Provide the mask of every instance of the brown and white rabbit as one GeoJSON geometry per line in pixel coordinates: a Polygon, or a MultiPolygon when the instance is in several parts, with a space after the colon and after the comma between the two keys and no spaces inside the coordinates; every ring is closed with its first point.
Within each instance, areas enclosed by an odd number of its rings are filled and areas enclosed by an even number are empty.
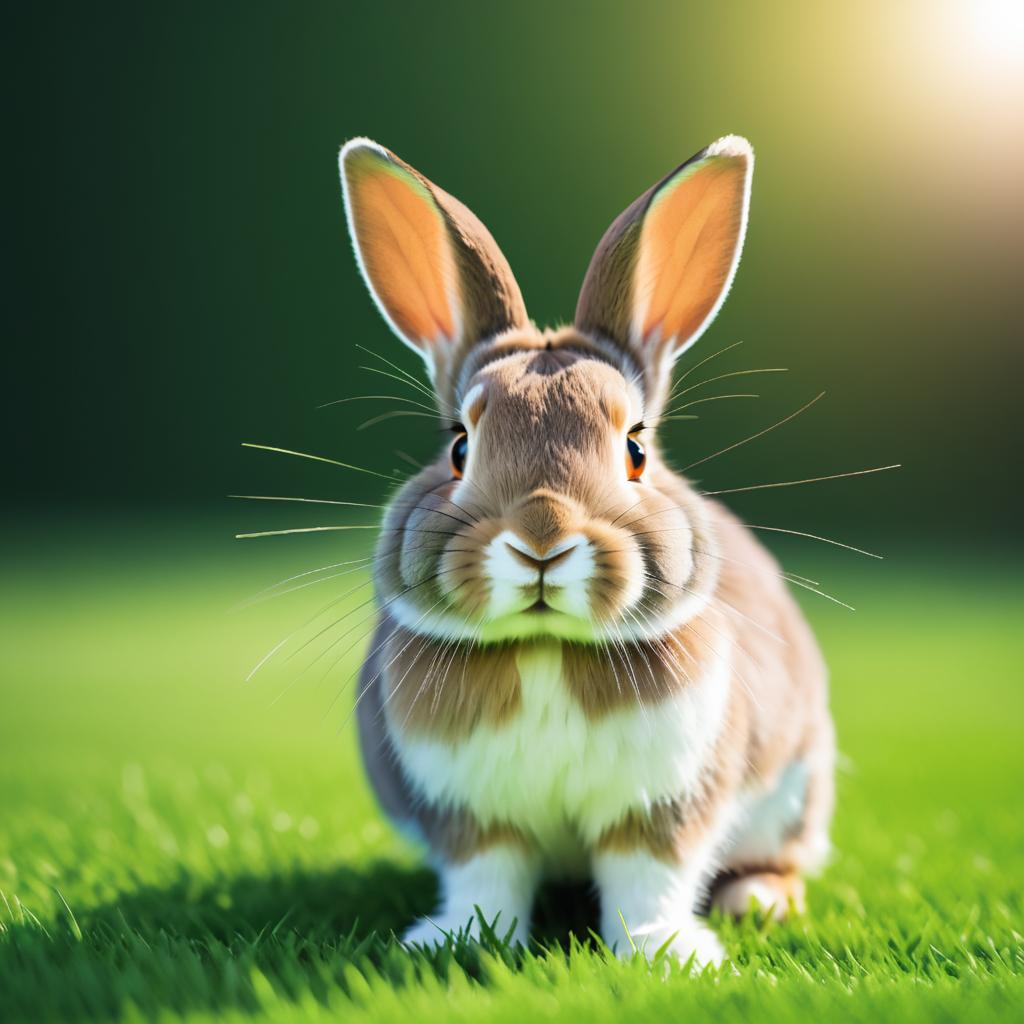
{"type": "Polygon", "coordinates": [[[345,207],[357,258],[371,293],[392,330],[425,359],[442,414],[451,418],[454,437],[433,463],[404,484],[386,514],[374,568],[381,617],[360,680],[358,723],[367,772],[385,810],[400,828],[426,841],[441,878],[443,905],[406,934],[410,943],[442,942],[446,931],[479,930],[476,912],[526,942],[534,890],[545,876],[590,877],[600,890],[602,936],[621,953],[662,947],[697,964],[717,963],[723,955],[718,939],[695,915],[705,902],[740,915],[755,901],[778,914],[803,902],[802,875],[824,861],[832,803],[834,742],[823,663],[813,636],[770,556],[733,514],[699,494],[661,459],[653,433],[668,398],[673,361],[704,332],[724,300],[739,260],[747,218],[753,154],[746,140],[730,135],[701,151],[637,199],[607,230],[585,276],[573,326],[541,331],[528,318],[519,287],[490,233],[468,209],[387,150],[367,139],[353,139],[339,155],[345,207]]]}

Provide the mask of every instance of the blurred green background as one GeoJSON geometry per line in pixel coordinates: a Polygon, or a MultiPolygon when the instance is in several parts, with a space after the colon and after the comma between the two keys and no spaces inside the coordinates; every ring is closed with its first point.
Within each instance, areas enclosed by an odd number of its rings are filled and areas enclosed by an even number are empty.
{"type": "MultiPolygon", "coordinates": [[[[613,216],[668,170],[722,133],[745,133],[757,149],[751,228],[737,282],[720,316],[683,365],[742,341],[693,379],[752,367],[790,371],[707,383],[696,395],[757,392],[760,398],[708,402],[664,432],[669,453],[682,466],[772,423],[825,389],[827,397],[795,422],[700,469],[713,490],[902,463],[896,473],[736,495],[729,503],[752,522],[825,535],[883,552],[881,564],[801,538],[767,536],[787,565],[858,608],[856,615],[801,592],[830,662],[842,754],[836,862],[812,891],[813,923],[729,932],[729,950],[790,991],[768,1005],[741,979],[728,989],[731,1008],[774,1021],[807,1014],[834,990],[872,992],[863,1019],[907,1012],[923,981],[951,1020],[1005,1010],[1020,979],[1021,756],[1019,496],[1020,272],[1024,255],[1024,51],[1016,5],[998,0],[848,4],[527,3],[23,4],[6,15],[8,275],[0,667],[0,906],[0,1014],[13,1020],[260,1009],[329,996],[365,933],[401,927],[433,900],[430,878],[378,817],[357,766],[344,684],[358,665],[362,610],[342,661],[327,679],[278,658],[245,687],[253,663],[330,598],[351,610],[370,592],[361,572],[248,608],[235,607],[275,580],[367,553],[374,531],[235,541],[234,532],[340,522],[330,509],[231,501],[231,492],[381,502],[382,480],[239,446],[244,440],[312,452],[390,473],[431,455],[440,441],[426,420],[398,418],[358,429],[394,402],[320,403],[357,394],[403,394],[370,371],[363,345],[417,373],[417,360],[386,331],[359,280],[344,229],[336,151],[353,134],[375,137],[475,209],[504,248],[538,324],[568,320],[592,250],[613,216]]],[[[629,981],[585,965],[570,970],[559,1007],[591,992],[595,1021],[629,981]]],[[[464,1001],[467,1018],[513,1018],[538,990],[528,976],[502,982],[495,1004],[464,1001]]],[[[716,1016],[714,990],[670,990],[716,1016]]],[[[630,997],[638,1011],[668,989],[645,987],[630,997]]]]}
{"type": "MultiPolygon", "coordinates": [[[[742,339],[727,368],[783,365],[791,373],[756,379],[762,400],[707,403],[698,427],[679,423],[668,435],[681,461],[772,421],[823,389],[830,395],[805,421],[706,470],[709,481],[722,486],[902,462],[906,469],[889,478],[773,493],[764,507],[780,521],[960,544],[1015,538],[1016,454],[1024,166],[1022,62],[983,20],[993,2],[861,4],[516,3],[377,4],[21,4],[8,18],[6,66],[14,101],[6,167],[14,280],[8,332],[8,434],[19,439],[6,483],[8,513],[89,508],[120,516],[149,509],[186,516],[224,506],[224,493],[320,483],[309,467],[238,450],[245,439],[392,465],[396,446],[420,456],[434,441],[403,418],[355,434],[374,406],[314,407],[342,395],[380,391],[380,378],[358,372],[359,343],[416,366],[379,320],[356,273],[345,232],[336,169],[337,147],[357,133],[379,139],[476,210],[504,248],[539,324],[568,320],[593,247],[614,215],[662,174],[727,131],[748,135],[758,155],[746,256],[730,299],[693,358],[742,339]]],[[[378,493],[370,478],[339,484],[352,495],[378,493]]]]}

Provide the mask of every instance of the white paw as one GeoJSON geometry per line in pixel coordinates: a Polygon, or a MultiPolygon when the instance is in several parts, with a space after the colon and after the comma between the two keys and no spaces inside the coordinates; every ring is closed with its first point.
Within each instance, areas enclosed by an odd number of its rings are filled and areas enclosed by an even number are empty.
{"type": "Polygon", "coordinates": [[[633,945],[651,961],[663,946],[666,952],[680,962],[685,963],[692,958],[692,967],[697,972],[708,966],[720,966],[725,957],[725,952],[716,935],[708,928],[696,922],[690,921],[674,925],[659,923],[644,926],[630,931],[631,946],[629,939],[616,940],[614,945],[617,955],[627,958],[633,955],[633,945]]]}
{"type": "MultiPolygon", "coordinates": [[[[481,928],[475,912],[462,916],[443,913],[435,916],[419,918],[404,934],[403,939],[404,944],[428,947],[444,945],[448,938],[460,935],[479,941],[481,934],[481,928]]],[[[511,945],[521,944],[526,945],[528,938],[528,927],[525,921],[517,920],[509,940],[511,945]]],[[[506,914],[500,913],[495,923],[493,916],[487,920],[494,925],[493,931],[503,940],[511,928],[511,916],[506,924],[506,914]]]]}
{"type": "Polygon", "coordinates": [[[752,907],[766,916],[780,921],[785,920],[791,911],[802,913],[805,908],[804,885],[801,879],[767,873],[744,876],[727,882],[716,891],[712,900],[714,908],[739,919],[749,913],[752,907]]]}

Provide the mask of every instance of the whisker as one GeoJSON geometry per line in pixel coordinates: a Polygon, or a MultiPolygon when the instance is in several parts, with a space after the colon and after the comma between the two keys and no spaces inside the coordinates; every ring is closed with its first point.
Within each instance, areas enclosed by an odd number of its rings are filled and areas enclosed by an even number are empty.
{"type": "MultiPolygon", "coordinates": [[[[720,596],[713,594],[707,596],[742,618],[762,631],[773,639],[785,646],[789,646],[786,640],[765,626],[750,617],[720,596]]],[[[645,575],[650,579],[662,584],[676,588],[694,597],[701,599],[705,596],[683,585],[678,584],[645,570],[645,575]]]]}
{"type": "MultiPolygon", "coordinates": [[[[421,636],[414,631],[440,603],[446,599],[442,597],[431,605],[409,629],[410,637],[395,655],[383,666],[378,670],[370,681],[361,690],[348,715],[340,728],[345,726],[357,709],[360,702],[371,687],[383,674],[404,652],[412,642],[421,636]]],[[[325,717],[329,715],[338,701],[360,670],[356,671],[348,679],[332,700],[326,712],[325,717]]],[[[364,663],[376,654],[397,635],[402,626],[398,624],[388,638],[384,641],[365,659],[364,663]]],[[[323,678],[333,670],[340,660],[340,656],[332,664],[323,678]]]]}
{"type": "Polygon", "coordinates": [[[402,396],[378,394],[345,397],[321,404],[315,407],[318,410],[346,403],[369,400],[389,400],[414,405],[428,412],[433,416],[438,416],[436,407],[402,396]]]}
{"type": "MultiPolygon", "coordinates": [[[[389,527],[380,523],[370,524],[324,525],[318,526],[253,532],[236,534],[234,539],[250,539],[263,537],[322,532],[360,530],[379,530],[383,532],[412,533],[428,534],[453,537],[458,535],[458,531],[436,530],[410,526],[406,524],[389,527]]],[[[442,515],[446,514],[434,509],[425,509],[442,515]]],[[[448,516],[458,521],[456,517],[448,516]]]]}
{"type": "Polygon", "coordinates": [[[638,517],[622,525],[621,529],[626,530],[637,523],[654,516],[673,511],[683,511],[681,507],[673,502],[669,505],[662,508],[638,517]]]}
{"type": "MultiPolygon", "coordinates": [[[[751,685],[739,671],[733,658],[727,658],[716,648],[697,630],[692,619],[683,625],[683,629],[688,630],[705,643],[715,656],[729,663],[731,672],[735,674],[746,691],[757,707],[762,708],[761,703],[751,685]]],[[[756,662],[735,637],[727,633],[710,620],[706,619],[707,624],[732,647],[745,656],[752,665],[756,662]]],[[[687,658],[699,669],[699,663],[696,658],[672,633],[666,639],[666,646],[669,641],[687,658]]],[[[693,683],[693,678],[683,670],[687,681],[693,683]]]]}
{"type": "MultiPolygon", "coordinates": [[[[764,710],[763,705],[759,699],[755,690],[744,675],[740,673],[734,659],[728,659],[731,671],[740,681],[745,690],[758,709],[764,710]]],[[[727,643],[732,645],[741,654],[747,658],[751,665],[756,667],[756,662],[740,643],[709,620],[703,620],[727,643]]],[[[691,631],[703,642],[708,646],[717,657],[723,658],[721,652],[716,649],[704,635],[699,632],[691,621],[687,624],[691,631]]]]}
{"type": "MultiPolygon", "coordinates": [[[[445,677],[450,670],[455,658],[460,652],[462,646],[464,658],[462,680],[464,682],[466,668],[468,664],[469,652],[474,639],[479,635],[480,626],[474,632],[474,637],[464,644],[459,643],[460,635],[452,633],[452,655],[445,670],[445,677]]],[[[416,705],[428,686],[432,678],[434,663],[433,658],[431,664],[425,673],[403,720],[403,727],[406,725],[416,705]]],[[[471,614],[466,614],[459,627],[464,629],[469,625],[471,614]]],[[[403,685],[405,676],[403,676],[392,692],[391,697],[403,685]]],[[[431,715],[435,713],[436,707],[432,699],[431,710],[431,715]]]]}
{"type": "Polygon", "coordinates": [[[330,600],[309,618],[289,633],[263,656],[245,678],[246,683],[250,682],[260,669],[280,650],[291,640],[314,622],[324,613],[342,601],[346,595],[330,600]]]}
{"type": "Polygon", "coordinates": [[[619,659],[629,679],[637,701],[637,703],[649,728],[647,710],[642,698],[637,680],[629,662],[628,652],[621,636],[613,633],[608,635],[619,652],[619,659]]]}
{"type": "Polygon", "coordinates": [[[679,397],[707,384],[718,381],[735,377],[767,373],[788,372],[788,368],[754,368],[750,369],[739,370],[717,375],[710,378],[706,378],[688,387],[677,392],[674,397],[679,397]]]}
{"type": "Polygon", "coordinates": [[[858,553],[875,559],[882,560],[884,556],[826,537],[806,532],[775,527],[749,524],[744,523],[747,529],[767,531],[780,533],[812,539],[858,553]]]}
{"type": "Polygon", "coordinates": [[[796,418],[820,400],[827,393],[823,391],[818,395],[799,409],[768,427],[758,432],[698,460],[683,468],[682,472],[686,472],[713,459],[760,437],[796,418]]]}
{"type": "MultiPolygon", "coordinates": [[[[436,667],[441,670],[441,663],[447,654],[449,658],[442,671],[438,676],[438,684],[435,688],[430,707],[431,716],[435,715],[440,703],[441,691],[443,687],[443,683],[450,669],[459,650],[461,637],[458,633],[453,632],[451,637],[441,649],[441,656],[436,667]]],[[[467,628],[471,616],[466,615],[460,624],[460,628],[467,628]]],[[[432,678],[434,670],[432,666],[428,671],[432,678]]]]}
{"type": "Polygon", "coordinates": [[[760,566],[756,566],[746,562],[720,554],[702,550],[700,555],[744,567],[750,570],[766,574],[787,582],[792,578],[816,586],[821,586],[819,581],[785,570],[779,572],[760,566]]]}
{"type": "Polygon", "coordinates": [[[745,343],[741,340],[733,343],[705,357],[696,363],[682,374],[677,380],[671,391],[667,401],[671,401],[675,395],[679,386],[685,379],[702,366],[731,350],[745,343]]]}
{"type": "Polygon", "coordinates": [[[376,368],[363,366],[362,369],[388,376],[400,381],[422,393],[438,406],[445,408],[452,417],[457,419],[458,411],[445,401],[428,386],[404,369],[374,350],[361,345],[356,345],[369,355],[390,367],[400,375],[399,377],[376,368]]]}
{"type": "Polygon", "coordinates": [[[599,642],[607,657],[609,666],[612,670],[616,685],[617,692],[621,695],[623,691],[620,678],[614,664],[609,646],[608,640],[602,637],[599,642]]]}
{"type": "Polygon", "coordinates": [[[357,343],[356,347],[388,366],[398,373],[406,382],[419,389],[427,392],[433,398],[435,397],[427,384],[401,366],[382,355],[375,349],[364,346],[357,343]]]}
{"type": "MultiPolygon", "coordinates": [[[[642,656],[651,681],[652,691],[655,695],[660,695],[660,689],[659,684],[650,661],[649,652],[652,645],[639,638],[631,640],[630,648],[642,656]]],[[[639,630],[642,638],[644,631],[644,627],[634,609],[626,608],[626,613],[632,620],[634,624],[639,630]]],[[[646,724],[649,726],[649,719],[646,724]]]]}
{"type": "MultiPolygon", "coordinates": [[[[250,599],[239,607],[244,609],[294,592],[357,572],[366,570],[373,558],[364,561],[360,564],[337,573],[332,573],[301,584],[271,593],[265,593],[263,597],[250,599]]],[[[372,578],[359,585],[363,587],[372,582],[372,578]]]]}
{"type": "Polygon", "coordinates": [[[424,402],[398,394],[354,394],[346,398],[336,398],[332,401],[326,401],[315,409],[329,409],[333,406],[342,406],[350,401],[400,401],[427,411],[432,417],[437,415],[437,407],[429,406],[424,402]]]}
{"type": "Polygon", "coordinates": [[[394,454],[412,466],[418,471],[422,470],[424,468],[424,464],[419,462],[407,453],[401,450],[394,450],[394,454]]]}
{"type": "Polygon", "coordinates": [[[703,555],[729,561],[755,571],[767,573],[783,581],[817,594],[843,607],[853,611],[853,607],[821,589],[819,583],[793,573],[783,572],[782,574],[769,570],[705,551],[703,555]]]}
{"type": "Polygon", "coordinates": [[[434,399],[438,399],[429,390],[413,378],[407,378],[379,368],[360,364],[359,369],[372,373],[379,374],[399,383],[412,387],[417,391],[434,399]]]}
{"type": "Polygon", "coordinates": [[[714,496],[744,492],[762,489],[777,488],[871,474],[901,468],[901,464],[893,464],[864,470],[852,471],[812,478],[798,480],[750,485],[742,487],[700,492],[701,496],[714,496]]]}
{"type": "MultiPolygon", "coordinates": [[[[678,661],[669,658],[667,648],[667,638],[663,636],[658,636],[646,642],[655,649],[656,655],[677,682],[680,682],[679,672],[683,673],[684,681],[691,684],[695,681],[678,661]]],[[[647,598],[642,598],[638,603],[637,609],[643,617],[652,633],[656,632],[653,622],[647,612],[654,613],[654,609],[647,598]]],[[[689,655],[694,662],[696,665],[696,659],[689,655]]],[[[679,648],[686,653],[685,648],[679,648]]]]}
{"type": "MultiPolygon", "coordinates": [[[[374,614],[381,614],[399,600],[418,588],[439,578],[449,572],[454,572],[466,567],[462,565],[436,572],[415,584],[410,585],[392,596],[371,611],[370,615],[366,616],[335,639],[302,670],[305,672],[350,634],[356,628],[374,614]]],[[[376,600],[375,594],[366,601],[347,612],[339,619],[323,628],[289,656],[287,660],[291,660],[317,639],[338,625],[351,614],[376,600]]],[[[351,645],[332,663],[331,668],[352,649],[351,645]]],[[[433,607],[446,599],[442,596],[433,607]]]]}
{"type": "Polygon", "coordinates": [[[451,497],[438,496],[443,500],[455,507],[467,515],[473,523],[467,525],[475,525],[480,522],[480,517],[456,502],[451,497]]]}
{"type": "Polygon", "coordinates": [[[273,536],[322,532],[356,530],[378,529],[380,524],[371,524],[369,525],[332,525],[264,531],[235,534],[235,539],[249,539],[273,536]]]}
{"type": "MultiPolygon", "coordinates": [[[[404,506],[398,503],[390,504],[368,503],[286,496],[242,495],[229,495],[227,497],[252,500],[273,501],[367,508],[385,510],[396,508],[406,511],[422,510],[444,516],[471,528],[474,524],[433,507],[420,505],[404,506]]],[[[235,535],[239,537],[266,536],[267,532],[262,533],[235,535]]],[[[353,526],[351,527],[335,527],[340,529],[349,528],[355,529],[374,528],[370,526],[353,526]]],[[[313,529],[334,529],[334,527],[312,528],[313,529]]],[[[455,505],[450,499],[442,498],[441,499],[455,505]]],[[[414,530],[414,527],[401,527],[405,529],[414,530]]]]}
{"type": "Polygon", "coordinates": [[[226,496],[233,499],[286,502],[366,508],[377,509],[386,509],[392,507],[386,504],[355,502],[336,500],[307,498],[303,497],[256,495],[230,494],[226,496]]]}
{"type": "MultiPolygon", "coordinates": [[[[613,526],[624,516],[647,500],[646,496],[641,498],[618,515],[608,526],[613,526]]],[[[622,529],[626,529],[630,524],[628,523],[623,525],[622,529]]],[[[602,513],[602,519],[606,513],[602,513]]]]}
{"type": "MultiPolygon", "coordinates": [[[[418,689],[403,720],[403,727],[407,724],[413,708],[419,697],[432,677],[433,669],[441,651],[445,649],[446,641],[435,645],[433,656],[424,674],[418,689]]],[[[395,684],[382,702],[379,715],[383,715],[386,706],[401,688],[412,670],[419,662],[419,658],[413,658],[399,681],[395,684]]]]}
{"type": "Polygon", "coordinates": [[[381,473],[329,458],[268,445],[243,442],[242,447],[295,456],[340,467],[374,476],[395,483],[403,482],[401,477],[381,473]]]}
{"type": "Polygon", "coordinates": [[[278,587],[293,581],[318,572],[323,572],[344,566],[360,564],[364,566],[373,561],[375,556],[369,555],[361,558],[331,564],[302,572],[283,579],[264,588],[252,595],[235,608],[241,608],[278,587]]]}
{"type": "MultiPolygon", "coordinates": [[[[739,399],[757,399],[761,397],[760,395],[751,393],[735,393],[731,394],[726,394],[710,396],[692,400],[670,410],[663,416],[659,418],[659,422],[662,420],[676,418],[676,414],[681,412],[686,409],[696,405],[720,400],[739,399]]],[[[696,418],[698,417],[692,416],[687,418],[696,418]]]]}
{"type": "Polygon", "coordinates": [[[396,410],[384,413],[364,421],[357,426],[356,430],[360,432],[373,426],[393,418],[410,417],[415,417],[428,418],[437,421],[439,417],[436,411],[428,413],[412,410],[396,410]]]}

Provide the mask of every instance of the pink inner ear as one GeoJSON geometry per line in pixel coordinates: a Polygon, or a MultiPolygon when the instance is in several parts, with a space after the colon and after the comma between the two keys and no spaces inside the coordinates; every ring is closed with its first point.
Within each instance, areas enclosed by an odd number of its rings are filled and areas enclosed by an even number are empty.
{"type": "Polygon", "coordinates": [[[441,337],[454,338],[456,327],[451,301],[456,277],[452,250],[443,216],[425,187],[413,177],[373,151],[352,154],[346,164],[353,224],[361,258],[370,286],[387,315],[406,339],[422,348],[441,337]]]}
{"type": "Polygon", "coordinates": [[[685,170],[656,197],[645,217],[641,235],[635,281],[638,336],[646,343],[657,330],[660,340],[674,339],[675,348],[696,334],[715,309],[727,288],[741,239],[747,161],[741,156],[716,156],[703,161],[695,170],[685,170]]]}

